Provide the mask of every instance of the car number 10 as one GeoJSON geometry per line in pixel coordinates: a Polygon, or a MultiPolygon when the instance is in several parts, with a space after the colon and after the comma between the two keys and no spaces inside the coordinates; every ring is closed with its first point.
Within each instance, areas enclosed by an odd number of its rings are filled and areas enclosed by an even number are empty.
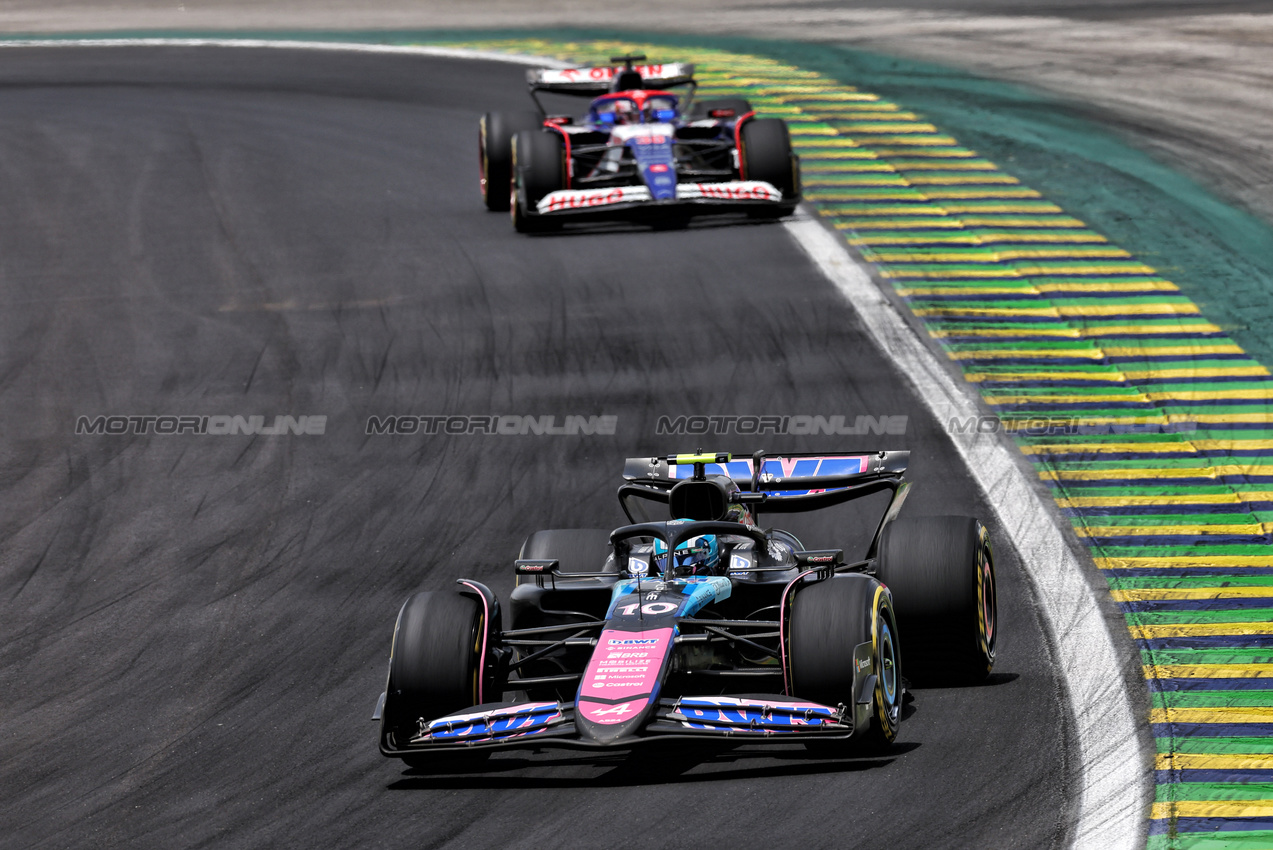
{"type": "MultiPolygon", "coordinates": [[[[640,606],[641,613],[648,615],[655,616],[670,613],[678,609],[678,605],[667,602],[652,602],[640,606]]],[[[621,606],[618,610],[625,616],[631,616],[635,614],[639,604],[634,603],[625,606],[621,606]]]]}

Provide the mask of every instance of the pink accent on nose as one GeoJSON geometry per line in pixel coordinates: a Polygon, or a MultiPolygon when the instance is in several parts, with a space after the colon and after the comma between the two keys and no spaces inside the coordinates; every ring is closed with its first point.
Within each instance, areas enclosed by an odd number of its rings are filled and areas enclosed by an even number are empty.
{"type": "Polygon", "coordinates": [[[638,632],[604,629],[584,674],[580,689],[578,707],[583,716],[594,722],[605,724],[619,723],[632,718],[645,707],[658,682],[661,669],[672,644],[674,631],[671,627],[638,632]],[[588,701],[589,696],[606,702],[588,701]]]}
{"type": "Polygon", "coordinates": [[[606,725],[611,725],[621,723],[640,715],[648,703],[649,699],[640,698],[614,705],[591,702],[580,702],[579,710],[585,718],[595,723],[606,725]]]}

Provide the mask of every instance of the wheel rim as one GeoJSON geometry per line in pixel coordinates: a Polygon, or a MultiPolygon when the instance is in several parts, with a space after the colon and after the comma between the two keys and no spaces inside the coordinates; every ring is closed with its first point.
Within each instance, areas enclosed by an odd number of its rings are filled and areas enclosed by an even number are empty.
{"type": "Polygon", "coordinates": [[[511,159],[511,168],[509,184],[510,202],[510,216],[515,226],[518,224],[518,196],[517,177],[518,173],[517,152],[517,146],[514,142],[512,146],[511,159]]]}
{"type": "Polygon", "coordinates": [[[486,134],[485,117],[483,117],[479,124],[479,154],[480,184],[482,197],[484,201],[488,198],[488,161],[486,143],[486,134]]]}
{"type": "Polygon", "coordinates": [[[893,706],[897,699],[898,686],[897,677],[898,672],[895,647],[891,630],[887,618],[881,616],[879,624],[878,646],[880,665],[879,679],[886,706],[893,706]]]}
{"type": "Polygon", "coordinates": [[[988,653],[993,647],[995,639],[996,617],[996,605],[993,575],[990,559],[986,557],[984,549],[979,552],[979,587],[981,624],[985,647],[988,653]]]}

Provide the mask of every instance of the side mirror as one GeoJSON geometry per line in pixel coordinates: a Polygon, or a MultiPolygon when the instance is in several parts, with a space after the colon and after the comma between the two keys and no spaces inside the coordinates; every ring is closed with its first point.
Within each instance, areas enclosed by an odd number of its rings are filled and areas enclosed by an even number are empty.
{"type": "Polygon", "coordinates": [[[797,565],[803,568],[831,568],[843,565],[843,549],[829,549],[827,550],[816,550],[798,551],[794,553],[797,565]]]}
{"type": "Polygon", "coordinates": [[[540,560],[529,559],[515,561],[515,575],[545,575],[550,574],[559,567],[559,561],[555,559],[548,559],[540,560]]]}

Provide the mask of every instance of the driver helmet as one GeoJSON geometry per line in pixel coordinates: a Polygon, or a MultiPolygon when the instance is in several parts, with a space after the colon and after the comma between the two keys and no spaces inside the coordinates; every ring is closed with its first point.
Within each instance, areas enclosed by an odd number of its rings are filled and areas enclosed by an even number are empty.
{"type": "Polygon", "coordinates": [[[654,551],[655,561],[660,571],[674,577],[707,576],[720,574],[720,548],[716,535],[700,535],[683,542],[676,547],[673,566],[670,572],[667,571],[667,544],[658,538],[654,542],[654,551]]]}
{"type": "Polygon", "coordinates": [[[614,108],[615,122],[619,124],[639,124],[642,120],[641,112],[634,101],[624,98],[615,101],[614,108]]]}
{"type": "Polygon", "coordinates": [[[644,110],[644,118],[647,122],[656,123],[672,122],[676,117],[676,99],[669,97],[655,96],[647,99],[644,110]]]}

